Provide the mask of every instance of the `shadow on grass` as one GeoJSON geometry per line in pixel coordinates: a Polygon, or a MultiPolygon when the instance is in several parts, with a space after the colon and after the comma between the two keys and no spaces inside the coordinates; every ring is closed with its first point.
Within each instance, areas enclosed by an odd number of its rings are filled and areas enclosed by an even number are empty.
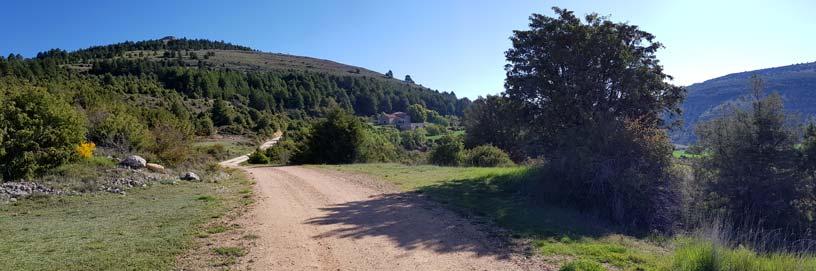
{"type": "Polygon", "coordinates": [[[339,228],[320,234],[314,238],[338,237],[345,238],[385,237],[395,242],[402,248],[410,250],[418,248],[430,249],[442,253],[466,251],[482,256],[491,256],[499,258],[508,258],[511,252],[507,247],[511,237],[550,238],[560,239],[569,238],[576,240],[585,237],[599,237],[609,234],[609,227],[593,217],[581,214],[573,210],[537,203],[530,195],[530,183],[535,172],[528,170],[515,174],[489,175],[471,179],[453,180],[421,188],[415,192],[381,195],[370,199],[339,204],[324,208],[326,215],[308,220],[306,223],[314,225],[335,225],[339,228]],[[491,220],[500,226],[511,231],[511,235],[476,230],[472,225],[485,219],[455,219],[449,222],[444,215],[449,210],[453,210],[465,218],[481,217],[491,220]],[[444,208],[435,203],[430,203],[427,198],[442,204],[444,208]],[[484,238],[473,238],[474,234],[481,234],[484,238]]]}
{"type": "Polygon", "coordinates": [[[443,203],[449,208],[466,216],[478,216],[490,218],[500,226],[510,230],[516,235],[535,238],[566,237],[577,239],[581,237],[602,237],[616,232],[615,227],[598,217],[581,213],[573,209],[559,207],[541,198],[536,196],[538,172],[532,168],[518,173],[499,175],[491,175],[470,179],[453,180],[419,189],[419,192],[436,201],[443,203]]]}

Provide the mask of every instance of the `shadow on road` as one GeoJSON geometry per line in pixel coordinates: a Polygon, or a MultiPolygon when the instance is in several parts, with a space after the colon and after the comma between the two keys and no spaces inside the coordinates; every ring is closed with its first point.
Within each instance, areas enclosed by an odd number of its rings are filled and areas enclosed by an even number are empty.
{"type": "Polygon", "coordinates": [[[620,232],[603,220],[568,208],[563,208],[537,200],[531,191],[535,189],[529,182],[534,171],[515,174],[485,176],[473,179],[452,180],[420,188],[418,193],[402,193],[382,195],[366,200],[335,205],[324,209],[329,214],[309,220],[308,224],[325,225],[340,225],[340,228],[316,237],[362,238],[371,236],[389,238],[403,248],[410,249],[425,247],[441,253],[468,251],[483,256],[507,257],[511,250],[507,248],[515,237],[530,237],[534,239],[565,240],[580,240],[584,238],[597,238],[620,232]],[[508,229],[507,233],[497,234],[496,226],[475,227],[467,221],[491,220],[497,226],[508,229]],[[479,234],[476,228],[489,230],[479,234]],[[469,220],[461,217],[478,218],[469,220]]]}
{"type": "Polygon", "coordinates": [[[314,238],[322,238],[332,237],[347,238],[384,237],[397,243],[399,247],[409,250],[420,249],[428,249],[439,253],[470,252],[480,256],[488,256],[504,259],[510,257],[510,252],[508,239],[480,228],[488,228],[475,226],[468,221],[422,198],[422,195],[414,193],[396,193],[376,196],[366,200],[333,205],[322,210],[328,212],[326,215],[308,220],[306,224],[321,225],[337,225],[341,228],[322,233],[314,238]]]}

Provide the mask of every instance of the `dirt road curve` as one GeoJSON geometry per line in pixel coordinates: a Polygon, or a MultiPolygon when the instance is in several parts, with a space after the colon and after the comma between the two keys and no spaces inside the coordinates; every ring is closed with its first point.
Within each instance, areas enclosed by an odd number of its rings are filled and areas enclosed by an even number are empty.
{"type": "Polygon", "coordinates": [[[256,247],[251,249],[249,270],[262,270],[527,270],[544,268],[529,264],[525,258],[511,252],[500,238],[485,233],[471,223],[450,212],[415,195],[398,193],[382,183],[360,176],[302,167],[280,167],[276,168],[246,168],[257,179],[260,201],[252,213],[250,230],[260,236],[256,247]]]}
{"type": "MultiPolygon", "coordinates": [[[[220,162],[219,164],[226,167],[238,167],[242,163],[249,160],[250,153],[240,156],[224,161],[220,162]]],[[[259,148],[261,150],[265,150],[271,147],[279,141],[282,135],[277,134],[274,138],[263,143],[261,145],[259,148]]]]}

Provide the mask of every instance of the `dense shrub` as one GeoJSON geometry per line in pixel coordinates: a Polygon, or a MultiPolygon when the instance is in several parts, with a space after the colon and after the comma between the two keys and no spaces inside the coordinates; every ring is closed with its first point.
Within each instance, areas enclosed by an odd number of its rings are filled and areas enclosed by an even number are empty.
{"type": "Polygon", "coordinates": [[[342,110],[335,110],[328,115],[326,119],[318,121],[312,125],[311,129],[300,130],[301,135],[294,135],[304,138],[306,143],[298,149],[297,153],[293,156],[292,162],[299,163],[337,164],[359,162],[382,162],[393,161],[398,158],[398,150],[392,141],[397,141],[396,134],[386,131],[378,131],[374,128],[368,127],[358,118],[342,110]],[[309,135],[302,135],[305,131],[309,135]]]}
{"type": "Polygon", "coordinates": [[[110,148],[122,153],[128,153],[140,151],[152,147],[154,143],[154,139],[145,123],[129,113],[123,112],[113,112],[108,114],[101,122],[91,129],[89,136],[91,140],[97,143],[102,147],[110,148]]]}
{"type": "Polygon", "coordinates": [[[155,139],[155,143],[151,150],[161,161],[170,165],[178,165],[190,156],[191,142],[193,135],[193,127],[187,120],[179,119],[167,111],[160,110],[154,112],[150,118],[151,126],[151,133],[155,139]]]}
{"type": "Polygon", "coordinates": [[[201,136],[209,136],[215,134],[216,131],[215,126],[213,122],[210,117],[209,117],[205,115],[197,119],[195,127],[196,129],[195,134],[201,136]]]}
{"type": "Polygon", "coordinates": [[[427,146],[427,142],[426,131],[422,128],[404,131],[400,133],[402,147],[407,150],[418,150],[422,149],[427,146]]]}
{"type": "MultiPolygon", "coordinates": [[[[755,93],[749,109],[733,109],[722,117],[702,124],[697,129],[698,138],[708,154],[702,157],[698,176],[703,176],[708,178],[704,184],[710,213],[726,213],[730,220],[739,225],[753,225],[765,230],[781,229],[798,232],[800,236],[814,229],[813,223],[816,206],[813,192],[814,182],[807,162],[799,163],[800,156],[808,159],[812,144],[808,142],[808,136],[800,151],[796,147],[798,131],[789,124],[791,119],[783,110],[782,97],[776,93],[762,98],[761,89],[755,89],[755,93]]],[[[755,88],[761,88],[761,82],[757,80],[755,88]]]]}
{"type": "Polygon", "coordinates": [[[430,124],[432,125],[426,125],[425,129],[427,132],[428,136],[437,136],[446,133],[446,128],[439,125],[430,124]]]}
{"type": "Polygon", "coordinates": [[[465,154],[464,162],[467,166],[486,167],[492,167],[509,166],[513,165],[513,161],[509,157],[507,153],[500,149],[491,145],[481,145],[466,151],[465,154]]]}
{"type": "Polygon", "coordinates": [[[270,159],[266,156],[264,152],[259,150],[256,150],[249,156],[248,163],[253,164],[266,164],[270,163],[270,159]]]}
{"type": "Polygon", "coordinates": [[[564,139],[562,149],[554,153],[545,165],[542,172],[540,195],[542,199],[580,209],[596,211],[613,222],[634,232],[655,231],[670,233],[675,229],[680,218],[681,196],[677,188],[678,178],[670,174],[672,146],[665,131],[637,120],[622,123],[611,121],[601,123],[589,131],[578,129],[564,135],[570,139],[564,139]]]}
{"type": "Polygon", "coordinates": [[[463,154],[463,143],[461,138],[453,135],[445,135],[437,141],[436,146],[430,151],[429,162],[435,165],[448,166],[456,166],[461,163],[463,154]]]}
{"type": "Polygon", "coordinates": [[[4,179],[9,180],[20,178],[29,178],[48,169],[61,165],[76,156],[75,147],[85,139],[86,127],[86,121],[85,116],[77,111],[65,101],[43,90],[36,88],[26,88],[19,90],[0,90],[0,132],[0,157],[0,170],[4,179]]]}
{"type": "Polygon", "coordinates": [[[396,160],[398,156],[398,151],[397,146],[390,141],[385,135],[372,129],[365,129],[362,134],[356,153],[355,162],[367,163],[382,162],[390,162],[396,160]]]}
{"type": "Polygon", "coordinates": [[[316,122],[313,126],[310,134],[306,139],[305,148],[296,156],[296,160],[301,163],[334,164],[353,163],[357,154],[359,145],[364,134],[364,124],[360,120],[348,113],[340,110],[337,110],[330,113],[326,119],[316,122]]]}
{"type": "Polygon", "coordinates": [[[293,155],[298,152],[298,145],[291,140],[282,140],[278,142],[274,145],[266,150],[265,153],[269,159],[269,163],[282,165],[289,164],[291,160],[293,155]]]}

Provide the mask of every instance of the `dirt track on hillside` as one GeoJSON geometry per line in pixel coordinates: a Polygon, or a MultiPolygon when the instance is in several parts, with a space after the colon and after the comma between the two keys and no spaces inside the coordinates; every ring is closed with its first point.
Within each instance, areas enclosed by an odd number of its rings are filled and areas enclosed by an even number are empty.
{"type": "Polygon", "coordinates": [[[247,269],[255,270],[547,270],[545,266],[530,260],[513,251],[506,240],[459,216],[412,193],[400,193],[390,186],[363,176],[302,167],[246,168],[257,181],[258,204],[251,213],[249,230],[260,237],[250,251],[247,269]]]}

